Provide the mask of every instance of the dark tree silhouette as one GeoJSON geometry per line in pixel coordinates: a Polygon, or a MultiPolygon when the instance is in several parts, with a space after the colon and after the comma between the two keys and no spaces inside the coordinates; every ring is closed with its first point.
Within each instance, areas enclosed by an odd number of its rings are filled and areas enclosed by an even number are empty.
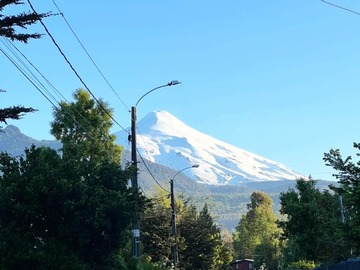
{"type": "Polygon", "coordinates": [[[41,19],[51,15],[51,12],[45,13],[38,13],[29,11],[14,15],[4,15],[3,12],[4,8],[11,5],[20,5],[25,3],[20,0],[0,0],[0,36],[8,38],[13,41],[18,41],[22,42],[27,43],[29,39],[39,39],[42,35],[38,33],[19,33],[16,29],[27,29],[27,27],[41,20],[41,19]]]}
{"type": "Polygon", "coordinates": [[[36,111],[36,110],[30,107],[30,108],[25,107],[21,106],[11,106],[13,107],[4,108],[0,109],[0,122],[7,124],[6,120],[9,119],[17,120],[21,118],[25,113],[33,112],[36,111]]]}

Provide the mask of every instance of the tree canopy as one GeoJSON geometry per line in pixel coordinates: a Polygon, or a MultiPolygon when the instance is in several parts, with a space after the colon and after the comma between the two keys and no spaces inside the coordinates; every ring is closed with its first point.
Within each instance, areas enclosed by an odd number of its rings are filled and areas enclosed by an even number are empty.
{"type": "Polygon", "coordinates": [[[250,202],[247,206],[249,211],[244,215],[242,217],[233,235],[234,241],[234,248],[237,259],[253,258],[257,267],[264,264],[270,269],[275,269],[278,264],[280,247],[278,238],[279,232],[276,222],[277,218],[272,209],[272,199],[267,193],[256,191],[251,194],[250,202]]]}
{"type": "Polygon", "coordinates": [[[286,258],[288,262],[303,260],[308,260],[320,263],[331,262],[346,258],[348,254],[347,244],[342,237],[342,225],[340,221],[340,213],[337,195],[332,193],[328,190],[320,191],[316,186],[316,181],[310,178],[309,180],[301,179],[297,180],[295,188],[281,194],[280,197],[281,206],[280,213],[286,216],[286,219],[281,221],[280,224],[284,231],[283,236],[288,239],[288,247],[285,253],[290,255],[286,258]]]}
{"type": "Polygon", "coordinates": [[[8,38],[13,41],[18,41],[26,43],[31,39],[39,39],[42,35],[38,33],[19,33],[19,29],[27,29],[29,26],[34,24],[46,17],[51,15],[51,13],[38,13],[29,11],[27,12],[23,12],[19,14],[11,15],[5,15],[3,11],[7,7],[14,5],[22,5],[25,3],[20,0],[0,0],[0,36],[8,38]]]}
{"type": "MultiPolygon", "coordinates": [[[[220,269],[229,264],[232,259],[230,252],[226,247],[222,240],[219,227],[214,222],[209,212],[206,203],[200,213],[193,204],[188,205],[183,197],[177,197],[176,202],[177,216],[176,220],[177,224],[177,242],[179,257],[179,261],[176,269],[191,270],[200,269],[213,270],[220,269]]],[[[152,207],[146,210],[141,223],[142,235],[142,243],[144,248],[144,252],[151,260],[155,264],[165,265],[170,268],[173,261],[172,247],[175,240],[172,235],[171,230],[171,215],[169,195],[159,191],[159,194],[152,199],[152,207]]]]}
{"type": "Polygon", "coordinates": [[[179,230],[181,236],[184,240],[183,246],[179,248],[179,265],[180,269],[190,270],[193,269],[221,269],[224,265],[228,265],[232,259],[229,249],[228,251],[223,242],[222,242],[220,228],[215,224],[213,219],[209,212],[207,204],[205,204],[200,213],[197,212],[197,208],[193,205],[188,206],[184,211],[179,222],[178,230],[179,230]]]}
{"type": "Polygon", "coordinates": [[[12,106],[10,107],[4,108],[0,108],[0,122],[7,124],[7,122],[6,120],[10,119],[14,120],[18,120],[20,119],[27,113],[36,111],[36,110],[30,107],[27,108],[23,106],[12,106]]]}
{"type": "Polygon", "coordinates": [[[78,89],[73,93],[74,102],[61,102],[59,108],[54,109],[54,119],[51,125],[51,133],[55,138],[63,143],[62,151],[65,158],[69,158],[75,162],[83,161],[85,163],[98,163],[105,160],[114,162],[120,164],[122,149],[119,145],[115,144],[116,135],[109,133],[113,124],[111,120],[112,109],[105,102],[100,99],[99,103],[92,99],[88,91],[82,89],[78,89]]]}
{"type": "Polygon", "coordinates": [[[119,157],[122,149],[114,145],[113,138],[108,132],[111,125],[94,106],[86,107],[87,111],[81,111],[82,121],[91,123],[93,129],[102,128],[103,133],[97,137],[92,135],[90,125],[87,130],[76,118],[60,117],[71,113],[71,106],[81,109],[91,101],[79,90],[75,96],[76,100],[70,105],[64,103],[62,109],[57,110],[53,125],[55,134],[63,134],[59,137],[63,145],[63,152],[59,153],[48,148],[32,148],[25,150],[25,156],[18,159],[5,153],[0,154],[0,225],[0,264],[4,270],[11,269],[121,269],[123,261],[120,255],[130,239],[130,226],[135,217],[144,209],[145,197],[137,196],[128,186],[128,182],[134,172],[130,169],[121,169],[119,157]]]}
{"type": "Polygon", "coordinates": [[[159,193],[151,199],[151,206],[146,209],[143,216],[141,220],[141,231],[142,239],[143,251],[149,258],[151,262],[164,264],[170,266],[173,259],[171,251],[171,248],[174,243],[171,233],[171,215],[169,195],[164,192],[159,190],[159,193]]]}

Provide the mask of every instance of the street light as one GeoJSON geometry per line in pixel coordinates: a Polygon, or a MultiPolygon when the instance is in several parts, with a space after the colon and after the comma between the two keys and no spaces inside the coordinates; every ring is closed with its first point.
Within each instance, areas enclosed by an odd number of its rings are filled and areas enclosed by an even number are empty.
{"type": "Polygon", "coordinates": [[[173,262],[175,268],[178,262],[178,255],[177,240],[176,221],[175,201],[174,196],[174,185],[173,181],[178,174],[185,170],[193,168],[197,168],[200,166],[197,164],[190,166],[182,169],[175,174],[174,176],[170,181],[171,202],[171,219],[172,231],[172,235],[174,238],[174,242],[172,246],[173,262]]]}
{"type": "Polygon", "coordinates": [[[181,83],[181,82],[177,80],[174,80],[164,85],[159,86],[154,88],[151,90],[147,92],[142,96],[140,97],[135,106],[136,108],[138,104],[146,95],[147,95],[152,92],[160,88],[166,87],[169,86],[173,86],[181,83]]]}
{"type": "MultiPolygon", "coordinates": [[[[131,139],[132,164],[135,168],[135,172],[131,180],[132,189],[135,195],[138,191],[138,183],[137,168],[136,133],[136,123],[137,119],[136,114],[136,108],[138,104],[145,96],[154,91],[160,88],[177,85],[181,83],[180,81],[174,80],[166,84],[156,87],[147,92],[142,96],[140,97],[135,106],[131,107],[131,136],[128,137],[131,139]]],[[[134,224],[133,231],[132,254],[133,256],[138,257],[140,256],[140,236],[139,221],[137,216],[134,224]]],[[[137,211],[137,209],[134,210],[137,211]]]]}

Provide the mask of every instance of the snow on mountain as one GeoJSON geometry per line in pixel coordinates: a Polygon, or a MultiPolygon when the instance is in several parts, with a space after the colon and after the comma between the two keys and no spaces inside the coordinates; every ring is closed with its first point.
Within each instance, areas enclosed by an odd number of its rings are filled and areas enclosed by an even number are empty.
{"type": "MultiPolygon", "coordinates": [[[[179,170],[195,164],[201,165],[197,168],[193,168],[182,172],[190,176],[195,176],[197,182],[214,185],[240,185],[249,182],[268,181],[293,180],[303,176],[282,164],[271,160],[221,141],[194,129],[190,127],[171,114],[165,111],[150,112],[146,117],[137,122],[137,147],[142,157],[154,162],[179,170]]],[[[127,140],[127,134],[122,131],[116,133],[117,137],[117,143],[124,145],[127,140]]]]}

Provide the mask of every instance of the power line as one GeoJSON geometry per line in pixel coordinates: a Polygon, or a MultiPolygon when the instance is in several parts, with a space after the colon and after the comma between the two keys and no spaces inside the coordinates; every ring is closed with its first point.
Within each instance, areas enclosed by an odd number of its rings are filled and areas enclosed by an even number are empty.
{"type": "MultiPolygon", "coordinates": [[[[156,179],[145,162],[144,158],[143,158],[138,149],[136,149],[137,152],[141,159],[143,164],[144,164],[145,168],[149,173],[152,178],[158,186],[166,192],[169,193],[169,191],[164,188],[156,179]]],[[[127,149],[129,151],[125,151],[125,153],[130,153],[129,146],[130,142],[128,140],[127,149]]],[[[129,163],[131,162],[128,158],[126,154],[125,155],[123,158],[129,163]]],[[[144,193],[145,195],[145,191],[140,187],[139,187],[144,193]]]]}
{"type": "MultiPolygon", "coordinates": [[[[137,133],[142,140],[144,145],[144,147],[148,156],[149,161],[150,159],[150,157],[149,152],[146,146],[146,144],[142,136],[141,137],[141,133],[137,126],[137,133]]],[[[154,180],[162,189],[168,192],[168,191],[161,186],[157,181],[153,175],[151,173],[148,167],[146,167],[147,169],[150,174],[154,180]]],[[[143,159],[138,150],[137,148],[137,151],[139,155],[143,161],[143,162],[145,165],[146,166],[146,165],[143,159]]],[[[163,173],[163,178],[165,178],[165,176],[163,173]]]]}
{"type": "MultiPolygon", "coordinates": [[[[96,68],[106,82],[127,109],[129,112],[129,109],[119,96],[101,71],[95,62],[78,37],[68,21],[67,20],[55,1],[53,0],[52,0],[58,11],[63,18],[65,22],[77,40],[96,68]]],[[[72,66],[57,44],[56,43],[54,39],[51,35],[41,20],[41,22],[46,31],[49,35],[60,52],[73,70],[88,90],[94,98],[96,101],[96,99],[91,92],[86,86],[72,66]]],[[[139,155],[142,160],[145,167],[159,187],[163,189],[164,191],[169,192],[164,188],[162,187],[151,172],[148,167],[138,150],[139,149],[136,149],[139,155]]],[[[30,0],[28,0],[29,4],[34,12],[36,12],[30,2],[30,0]]],[[[125,131],[126,131],[121,125],[120,127],[125,131]]]]}
{"type": "Polygon", "coordinates": [[[136,127],[137,131],[137,136],[138,134],[141,139],[143,143],[144,147],[145,148],[148,160],[152,159],[151,158],[150,154],[149,156],[149,151],[146,146],[146,144],[142,135],[141,134],[141,133],[138,127],[136,127]]]}
{"type": "MultiPolygon", "coordinates": [[[[87,90],[105,113],[122,129],[127,132],[127,130],[118,123],[111,114],[107,111],[103,105],[95,96],[90,89],[89,89],[84,81],[75,69],[62,50],[55,40],[54,38],[46,26],[40,18],[39,22],[40,20],[40,22],[56,47],[74,73],[87,90]]],[[[27,0],[33,12],[37,14],[37,13],[30,1],[31,0],[27,0]]]]}
{"type": "MultiPolygon", "coordinates": [[[[30,79],[31,77],[32,82],[36,82],[38,86],[40,86],[43,90],[43,91],[47,93],[47,95],[51,97],[53,101],[55,101],[58,105],[59,103],[57,100],[42,83],[21,58],[13,49],[10,45],[11,44],[5,43],[5,39],[7,42],[7,39],[3,38],[1,41],[4,45],[16,58],[21,64],[23,66],[22,71],[25,73],[27,73],[27,77],[30,79]]],[[[20,64],[18,64],[17,65],[20,69],[20,64]]],[[[13,64],[15,62],[14,58],[13,60],[13,64]]]]}
{"type": "Polygon", "coordinates": [[[63,12],[60,9],[55,1],[56,0],[52,0],[52,1],[56,7],[59,13],[62,17],[72,33],[76,39],[87,55],[95,67],[107,84],[112,90],[113,92],[118,98],[128,111],[130,111],[129,107],[127,106],[121,98],[116,92],[108,80],[95,62],[88,51],[80,40],[68,21],[65,17],[63,12]]]}
{"type": "MultiPolygon", "coordinates": [[[[17,48],[12,42],[5,38],[2,39],[5,40],[9,46],[6,47],[10,48],[8,47],[11,46],[27,61],[40,75],[46,82],[55,92],[59,98],[63,98],[62,99],[67,101],[66,99],[57,88],[53,85],[33,63],[17,48]]],[[[13,54],[15,55],[14,51],[13,54]]]]}
{"type": "MultiPolygon", "coordinates": [[[[7,39],[3,38],[5,40],[9,43],[5,44],[3,40],[2,41],[3,43],[22,64],[31,75],[36,82],[40,85],[41,85],[43,90],[62,108],[63,108],[66,114],[71,117],[73,121],[69,121],[75,124],[75,123],[79,126],[84,130],[86,130],[72,115],[66,108],[61,105],[61,101],[60,103],[50,92],[40,81],[36,76],[24,62],[15,51],[10,48],[10,45],[16,49],[21,55],[42,77],[48,84],[54,90],[58,96],[62,98],[67,101],[66,102],[70,104],[70,103],[61,93],[40,71],[15,45],[7,39]]],[[[75,111],[78,116],[79,116],[85,121],[89,128],[93,125],[89,122],[73,105],[71,109],[75,111]]],[[[56,105],[54,109],[57,109],[56,105]]]]}
{"type": "Polygon", "coordinates": [[[18,65],[1,47],[0,50],[8,59],[23,75],[40,93],[56,108],[56,106],[44,93],[31,79],[18,65]]]}
{"type": "MultiPolygon", "coordinates": [[[[59,109],[58,108],[53,101],[51,101],[49,97],[43,92],[45,92],[52,97],[52,98],[59,106],[63,108],[60,102],[56,100],[56,99],[49,91],[40,81],[36,76],[26,65],[19,57],[19,56],[7,46],[7,48],[11,50],[14,55],[22,64],[30,75],[25,73],[27,72],[22,68],[21,68],[19,64],[13,59],[2,49],[1,50],[3,53],[8,59],[23,75],[51,104],[52,105],[54,109],[59,109]],[[43,91],[40,89],[39,84],[43,89],[43,91]]],[[[85,130],[77,120],[65,109],[65,113],[66,114],[71,117],[72,120],[70,120],[65,116],[65,120],[66,118],[70,123],[74,124],[76,122],[81,128],[85,130]]],[[[40,71],[36,69],[36,67],[32,66],[37,70],[40,74],[40,71]]]]}
{"type": "Polygon", "coordinates": [[[164,188],[156,179],[148,167],[140,153],[138,149],[136,149],[138,154],[140,157],[145,167],[153,179],[159,187],[168,193],[170,192],[164,188]]]}
{"type": "MultiPolygon", "coordinates": [[[[58,101],[56,99],[42,83],[30,69],[22,59],[20,59],[19,55],[6,44],[2,41],[3,43],[11,52],[17,59],[20,63],[18,63],[7,53],[1,48],[0,49],[1,51],[8,59],[22,74],[47,100],[52,105],[55,110],[58,110],[56,103],[64,110],[64,118],[72,125],[76,127],[80,127],[83,131],[87,133],[88,138],[91,140],[96,141],[96,134],[90,129],[92,126],[86,118],[74,107],[69,108],[73,110],[82,118],[83,118],[87,125],[87,128],[84,127],[69,110],[69,109],[65,107],[58,101]],[[53,100],[53,101],[44,93],[46,92],[53,100]],[[24,67],[21,67],[21,63],[24,67]]],[[[43,76],[41,72],[19,51],[23,56],[32,66],[37,72],[43,76]]],[[[114,155],[108,151],[105,151],[106,155],[110,158],[114,155]]],[[[48,83],[52,85],[45,77],[43,78],[48,81],[48,83]]],[[[14,46],[11,42],[10,44],[14,46]]],[[[74,145],[76,143],[71,143],[74,145]]],[[[103,133],[99,133],[100,135],[103,133]]]]}
{"type": "Polygon", "coordinates": [[[340,6],[324,0],[319,0],[323,2],[324,2],[324,3],[335,7],[349,12],[353,13],[357,15],[360,15],[360,13],[356,11],[340,6]]]}

